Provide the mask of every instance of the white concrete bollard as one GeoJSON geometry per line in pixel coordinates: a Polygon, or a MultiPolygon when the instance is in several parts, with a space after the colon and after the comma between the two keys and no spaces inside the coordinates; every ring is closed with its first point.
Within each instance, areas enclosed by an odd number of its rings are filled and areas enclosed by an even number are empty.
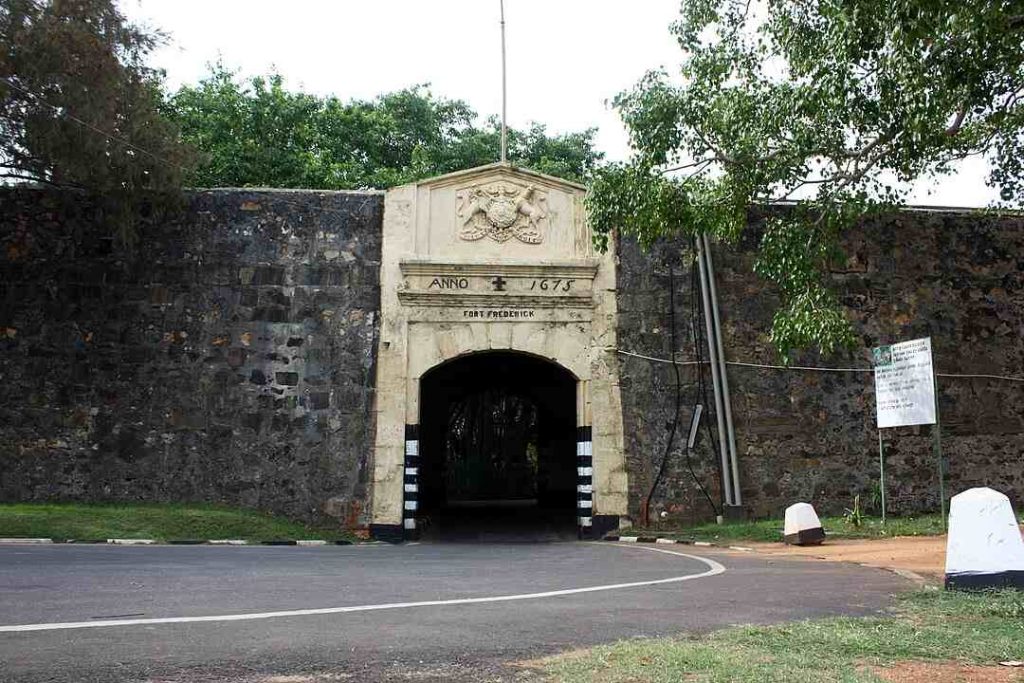
{"type": "Polygon", "coordinates": [[[820,545],[826,536],[813,506],[807,503],[797,503],[787,508],[785,513],[784,540],[786,544],[801,545],[820,545]]]}
{"type": "Polygon", "coordinates": [[[945,571],[945,585],[947,589],[1024,588],[1024,544],[1015,514],[1007,496],[993,489],[981,487],[970,489],[952,497],[950,508],[945,571]]]}

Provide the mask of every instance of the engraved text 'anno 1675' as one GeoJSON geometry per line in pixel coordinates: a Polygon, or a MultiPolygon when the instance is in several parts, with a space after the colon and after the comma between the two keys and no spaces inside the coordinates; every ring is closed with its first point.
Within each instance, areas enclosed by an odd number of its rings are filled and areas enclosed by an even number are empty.
{"type": "Polygon", "coordinates": [[[481,289],[500,293],[559,294],[569,293],[579,289],[576,285],[577,280],[572,278],[507,278],[500,275],[481,277],[445,276],[430,276],[425,288],[429,290],[477,290],[481,289]]]}

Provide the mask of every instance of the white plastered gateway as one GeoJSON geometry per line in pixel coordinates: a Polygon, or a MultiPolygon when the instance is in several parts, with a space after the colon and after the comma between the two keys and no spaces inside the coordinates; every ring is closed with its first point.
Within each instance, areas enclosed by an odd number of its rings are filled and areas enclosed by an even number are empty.
{"type": "Polygon", "coordinates": [[[494,164],[391,189],[385,196],[381,274],[381,333],[377,358],[376,431],[372,473],[372,526],[379,532],[415,529],[418,504],[407,492],[422,463],[408,453],[408,442],[417,438],[421,414],[420,380],[433,368],[457,358],[481,352],[514,352],[545,359],[569,371],[576,378],[576,423],[592,451],[592,480],[581,481],[581,490],[593,491],[584,502],[601,527],[618,526],[619,518],[627,513],[628,490],[616,355],[616,284],[614,240],[605,254],[595,251],[584,205],[585,187],[506,164],[494,164]]]}

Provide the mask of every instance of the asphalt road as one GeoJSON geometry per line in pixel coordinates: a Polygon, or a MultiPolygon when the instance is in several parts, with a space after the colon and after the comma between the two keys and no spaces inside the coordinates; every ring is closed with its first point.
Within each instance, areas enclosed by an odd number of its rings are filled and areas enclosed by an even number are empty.
{"type": "Polygon", "coordinates": [[[909,583],[887,572],[848,565],[771,558],[699,548],[635,546],[603,543],[373,545],[341,547],[214,547],[0,546],[0,680],[9,683],[24,681],[271,681],[275,675],[309,675],[338,680],[519,680],[523,674],[509,663],[562,650],[630,637],[663,635],[743,623],[765,623],[830,614],[865,614],[887,607],[893,593],[909,588],[909,583]],[[73,624],[37,630],[10,630],[40,624],[73,624]],[[563,591],[659,581],[586,592],[563,591]],[[171,623],[151,621],[164,618],[209,619],[171,623]]]}

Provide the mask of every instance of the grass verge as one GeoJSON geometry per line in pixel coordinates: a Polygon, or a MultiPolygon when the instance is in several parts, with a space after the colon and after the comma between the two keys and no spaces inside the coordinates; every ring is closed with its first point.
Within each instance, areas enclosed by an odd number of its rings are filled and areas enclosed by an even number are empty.
{"type": "MultiPolygon", "coordinates": [[[[821,522],[828,536],[835,538],[883,538],[901,536],[921,536],[940,535],[944,533],[941,516],[936,513],[911,517],[888,517],[884,525],[879,518],[865,517],[859,526],[854,525],[842,517],[822,517],[821,522]]],[[[784,522],[778,519],[750,522],[729,522],[721,525],[707,524],[681,529],[677,527],[654,527],[644,530],[637,529],[635,533],[652,534],[668,538],[723,542],[754,541],[773,542],[782,540],[784,522]]]]}
{"type": "Polygon", "coordinates": [[[736,627],[689,638],[632,640],[552,657],[532,664],[556,682],[597,681],[604,683],[630,682],[689,681],[739,683],[865,681],[882,681],[872,669],[907,661],[950,662],[978,665],[995,665],[1002,661],[1024,658],[1024,593],[1013,591],[969,594],[931,590],[901,596],[892,616],[861,618],[840,617],[769,626],[736,627]]]}
{"type": "Polygon", "coordinates": [[[40,537],[58,540],[101,540],[111,538],[147,538],[163,541],[222,539],[239,539],[256,542],[283,539],[353,540],[352,535],[340,529],[306,525],[257,511],[209,505],[165,504],[86,504],[64,503],[17,503],[0,505],[0,537],[11,538],[40,537]]]}

